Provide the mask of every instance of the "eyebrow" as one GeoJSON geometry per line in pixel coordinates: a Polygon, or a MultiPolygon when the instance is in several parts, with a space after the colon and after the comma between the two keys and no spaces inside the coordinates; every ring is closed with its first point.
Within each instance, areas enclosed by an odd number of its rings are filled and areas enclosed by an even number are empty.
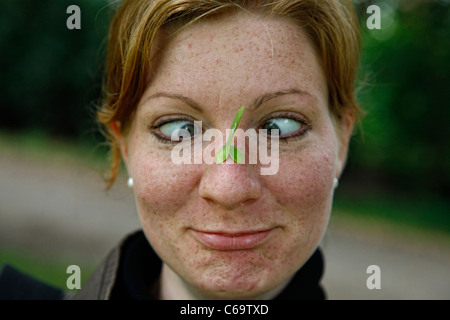
{"type": "Polygon", "coordinates": [[[314,101],[318,99],[313,95],[306,91],[300,89],[294,88],[292,89],[291,89],[269,93],[262,95],[256,99],[254,101],[251,106],[251,108],[253,111],[260,107],[263,103],[280,96],[295,94],[304,96],[308,96],[314,99],[314,101]]]}
{"type": "Polygon", "coordinates": [[[183,102],[192,108],[200,112],[203,112],[203,109],[200,107],[201,106],[189,98],[182,95],[169,93],[161,92],[159,92],[152,95],[145,100],[145,102],[146,102],[151,99],[160,98],[158,97],[163,97],[181,100],[183,102]]]}
{"type": "MultiPolygon", "coordinates": [[[[264,94],[255,99],[251,105],[250,104],[250,109],[253,111],[260,107],[263,103],[280,96],[295,94],[301,95],[308,96],[316,100],[318,99],[313,95],[306,91],[296,88],[286,90],[273,92],[264,94]]],[[[162,97],[176,99],[180,100],[187,105],[196,110],[200,112],[204,112],[203,111],[202,107],[197,103],[191,99],[185,96],[179,94],[175,94],[163,92],[159,92],[152,95],[145,100],[146,103],[149,100],[162,97]]]]}

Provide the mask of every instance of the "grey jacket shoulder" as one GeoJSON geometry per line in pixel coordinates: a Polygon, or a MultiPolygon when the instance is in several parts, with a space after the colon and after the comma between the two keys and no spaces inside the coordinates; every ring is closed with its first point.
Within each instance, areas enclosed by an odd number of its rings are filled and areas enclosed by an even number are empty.
{"type": "Polygon", "coordinates": [[[122,240],[119,245],[112,250],[101,263],[86,282],[80,291],[74,294],[66,296],[65,299],[70,300],[106,300],[110,299],[111,294],[116,278],[123,244],[131,235],[122,240]]]}

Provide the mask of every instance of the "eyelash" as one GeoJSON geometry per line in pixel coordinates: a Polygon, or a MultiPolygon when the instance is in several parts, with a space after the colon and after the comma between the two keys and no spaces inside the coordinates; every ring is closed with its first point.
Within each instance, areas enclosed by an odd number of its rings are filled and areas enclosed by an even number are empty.
{"type": "MultiPolygon", "coordinates": [[[[300,129],[297,133],[294,133],[286,137],[279,137],[279,139],[287,144],[290,139],[296,141],[301,138],[309,132],[311,128],[311,124],[306,118],[299,116],[295,116],[291,114],[287,113],[279,113],[275,115],[277,116],[272,116],[265,119],[262,123],[263,124],[272,119],[276,119],[283,118],[292,119],[301,123],[301,125],[305,127],[304,129],[300,129]]],[[[176,121],[193,121],[190,117],[177,116],[173,117],[158,121],[158,119],[150,128],[153,136],[160,142],[165,143],[177,144],[181,141],[172,141],[169,137],[169,140],[164,134],[164,137],[162,133],[158,132],[159,128],[165,124],[176,121]]]]}
{"type": "Polygon", "coordinates": [[[177,144],[181,141],[173,141],[165,135],[160,132],[159,133],[159,128],[164,125],[171,122],[180,121],[192,121],[193,123],[193,119],[189,117],[179,116],[174,115],[162,120],[157,119],[153,125],[149,127],[153,136],[160,142],[168,144],[177,144]]]}
{"type": "Polygon", "coordinates": [[[153,137],[157,139],[160,142],[168,144],[166,143],[176,144],[180,142],[177,141],[173,141],[170,139],[165,138],[158,134],[159,133],[153,132],[153,137]]]}
{"type": "Polygon", "coordinates": [[[284,142],[287,144],[289,140],[293,140],[296,141],[300,139],[310,131],[311,127],[311,123],[305,117],[299,116],[294,116],[293,114],[289,113],[284,113],[280,112],[282,113],[277,113],[275,116],[273,115],[262,121],[262,125],[263,124],[272,119],[277,119],[281,118],[292,119],[301,123],[301,125],[305,127],[297,131],[297,133],[294,132],[294,133],[286,137],[279,136],[279,140],[284,142]]]}

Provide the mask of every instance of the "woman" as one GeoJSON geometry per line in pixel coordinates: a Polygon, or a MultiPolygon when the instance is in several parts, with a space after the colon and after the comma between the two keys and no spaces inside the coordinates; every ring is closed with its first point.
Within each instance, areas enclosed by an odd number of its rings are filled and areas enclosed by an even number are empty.
{"type": "Polygon", "coordinates": [[[359,56],[359,37],[357,21],[350,5],[337,0],[219,1],[185,0],[125,0],[118,9],[110,28],[104,103],[98,115],[112,142],[113,157],[110,184],[114,181],[122,157],[129,174],[143,231],[130,236],[114,249],[75,298],[84,299],[234,299],[325,298],[319,282],[322,271],[322,257],[318,248],[327,226],[332,205],[333,193],[345,163],[350,136],[359,111],[353,92],[359,56]],[[268,130],[266,135],[279,134],[279,170],[273,175],[260,175],[261,164],[239,163],[227,160],[225,164],[175,164],[171,158],[173,148],[179,144],[191,144],[194,137],[209,129],[217,129],[225,134],[240,106],[245,106],[239,125],[240,129],[268,130]],[[173,139],[174,132],[183,128],[192,138],[173,139]]]}

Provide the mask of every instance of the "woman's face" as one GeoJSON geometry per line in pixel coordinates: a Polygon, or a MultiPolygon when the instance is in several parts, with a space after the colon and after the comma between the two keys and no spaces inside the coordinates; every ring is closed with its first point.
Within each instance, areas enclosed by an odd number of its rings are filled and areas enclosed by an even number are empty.
{"type": "Polygon", "coordinates": [[[240,13],[191,25],[170,41],[159,55],[148,86],[137,108],[122,150],[129,174],[134,180],[134,189],[139,216],[146,236],[165,264],[164,269],[173,275],[162,280],[163,285],[177,284],[198,298],[261,298],[268,292],[282,286],[307,260],[318,246],[326,228],[332,204],[333,179],[338,176],[342,168],[346,144],[340,144],[328,108],[326,80],[312,46],[305,33],[292,22],[240,13]],[[240,164],[228,161],[224,164],[174,164],[170,153],[175,144],[169,140],[173,129],[192,126],[194,121],[202,121],[203,131],[214,127],[224,133],[229,129],[236,112],[242,105],[246,106],[240,125],[243,130],[269,128],[274,124],[280,129],[279,170],[275,175],[260,175],[260,164],[240,164]]]}

